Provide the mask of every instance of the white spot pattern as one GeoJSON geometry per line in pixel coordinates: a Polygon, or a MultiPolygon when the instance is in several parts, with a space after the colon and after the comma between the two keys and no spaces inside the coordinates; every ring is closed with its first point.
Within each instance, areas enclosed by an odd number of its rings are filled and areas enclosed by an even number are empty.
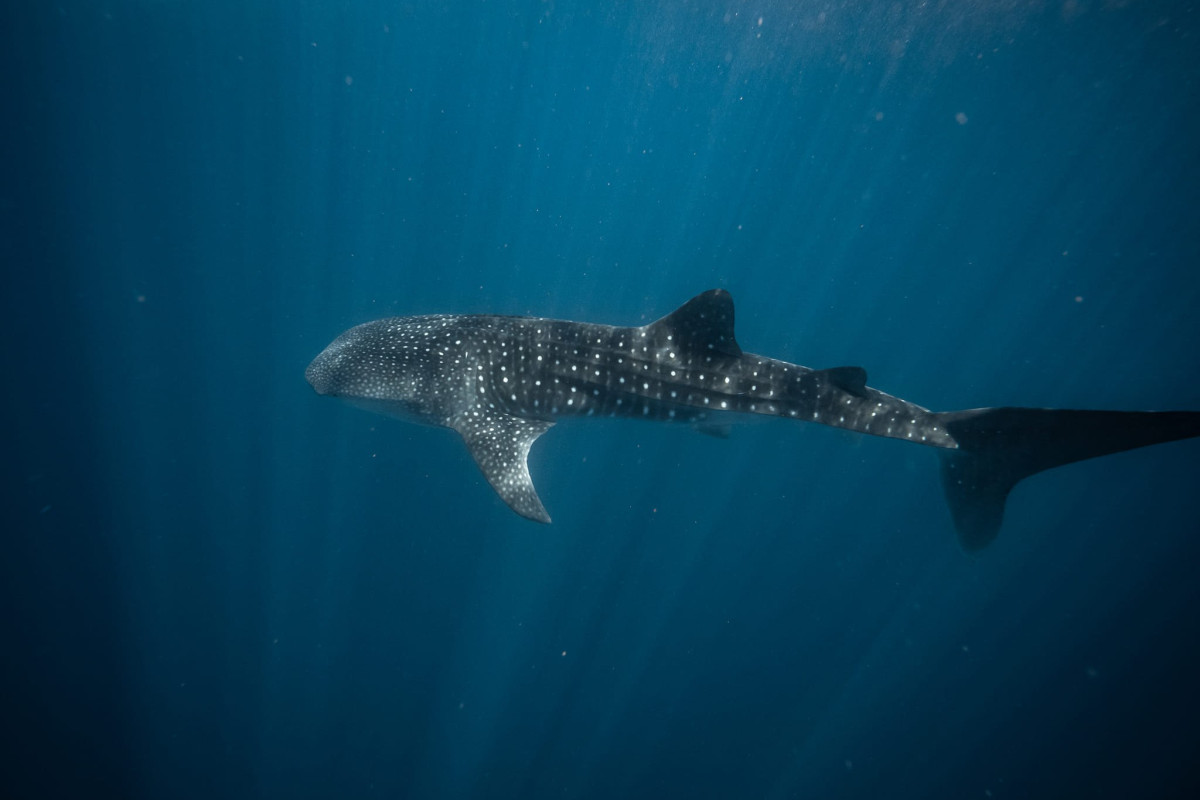
{"type": "Polygon", "coordinates": [[[934,417],[923,408],[866,387],[863,371],[850,367],[820,371],[740,351],[733,334],[733,306],[726,293],[715,291],[698,296],[669,316],[640,329],[523,317],[439,315],[384,319],[351,328],[336,339],[309,366],[305,375],[318,393],[344,397],[378,411],[420,423],[451,427],[460,432],[489,482],[515,511],[533,519],[549,521],[529,477],[525,459],[531,444],[559,418],[570,416],[629,416],[662,421],[702,422],[716,410],[802,418],[861,432],[914,440],[940,447],[957,447],[951,435],[932,423],[934,417]]]}

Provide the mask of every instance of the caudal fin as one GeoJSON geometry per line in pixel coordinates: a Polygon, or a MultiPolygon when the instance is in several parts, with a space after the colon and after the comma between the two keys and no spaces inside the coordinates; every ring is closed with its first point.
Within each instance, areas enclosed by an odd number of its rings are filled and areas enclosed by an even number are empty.
{"type": "Polygon", "coordinates": [[[943,486],[962,548],[969,552],[979,551],[992,541],[1000,530],[1006,497],[1018,481],[1043,470],[1086,459],[1146,446],[1200,435],[1200,412],[1116,412],[1004,407],[940,413],[938,419],[960,445],[958,450],[944,451],[942,466],[943,486]]]}

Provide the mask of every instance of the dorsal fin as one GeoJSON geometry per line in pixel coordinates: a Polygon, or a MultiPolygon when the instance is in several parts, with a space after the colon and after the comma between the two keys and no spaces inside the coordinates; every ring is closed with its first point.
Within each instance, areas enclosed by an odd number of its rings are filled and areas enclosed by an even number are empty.
{"type": "Polygon", "coordinates": [[[833,385],[854,396],[861,398],[866,397],[866,387],[867,375],[864,368],[856,366],[847,366],[817,370],[814,374],[818,376],[822,376],[833,385]]]}
{"type": "Polygon", "coordinates": [[[732,358],[740,357],[742,352],[734,337],[734,308],[731,295],[724,289],[713,289],[698,295],[668,315],[647,326],[647,332],[657,342],[666,342],[668,335],[682,350],[694,352],[713,352],[732,358]]]}

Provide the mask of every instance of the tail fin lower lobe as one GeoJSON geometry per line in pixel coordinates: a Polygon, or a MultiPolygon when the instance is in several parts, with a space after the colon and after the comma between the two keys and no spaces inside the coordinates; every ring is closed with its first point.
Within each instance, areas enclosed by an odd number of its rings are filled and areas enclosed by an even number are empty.
{"type": "Polygon", "coordinates": [[[1021,480],[1040,471],[1089,458],[1200,435],[1200,412],[1121,412],[1004,407],[940,413],[935,415],[959,444],[958,450],[944,451],[942,466],[943,485],[962,548],[971,553],[982,549],[996,537],[1002,521],[1005,501],[1012,488],[1021,480]]]}

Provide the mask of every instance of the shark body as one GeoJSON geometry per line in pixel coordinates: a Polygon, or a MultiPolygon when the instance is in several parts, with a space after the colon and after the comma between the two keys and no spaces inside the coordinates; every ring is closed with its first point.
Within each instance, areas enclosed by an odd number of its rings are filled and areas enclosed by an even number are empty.
{"type": "Polygon", "coordinates": [[[626,327],[527,317],[480,315],[435,315],[381,319],[351,328],[335,340],[307,366],[306,377],[318,394],[337,396],[368,409],[418,423],[448,427],[460,434],[490,485],[516,513],[538,522],[551,522],[528,472],[527,457],[532,443],[562,418],[612,416],[703,425],[718,415],[734,413],[779,416],[935,447],[942,455],[943,484],[961,544],[970,552],[986,546],[998,533],[1008,492],[1019,480],[1044,469],[1100,455],[1200,435],[1200,412],[1128,412],[1011,408],[934,412],[867,386],[862,367],[814,369],[742,351],[734,335],[734,305],[727,291],[716,289],[697,296],[671,314],[643,327],[626,327]]]}

